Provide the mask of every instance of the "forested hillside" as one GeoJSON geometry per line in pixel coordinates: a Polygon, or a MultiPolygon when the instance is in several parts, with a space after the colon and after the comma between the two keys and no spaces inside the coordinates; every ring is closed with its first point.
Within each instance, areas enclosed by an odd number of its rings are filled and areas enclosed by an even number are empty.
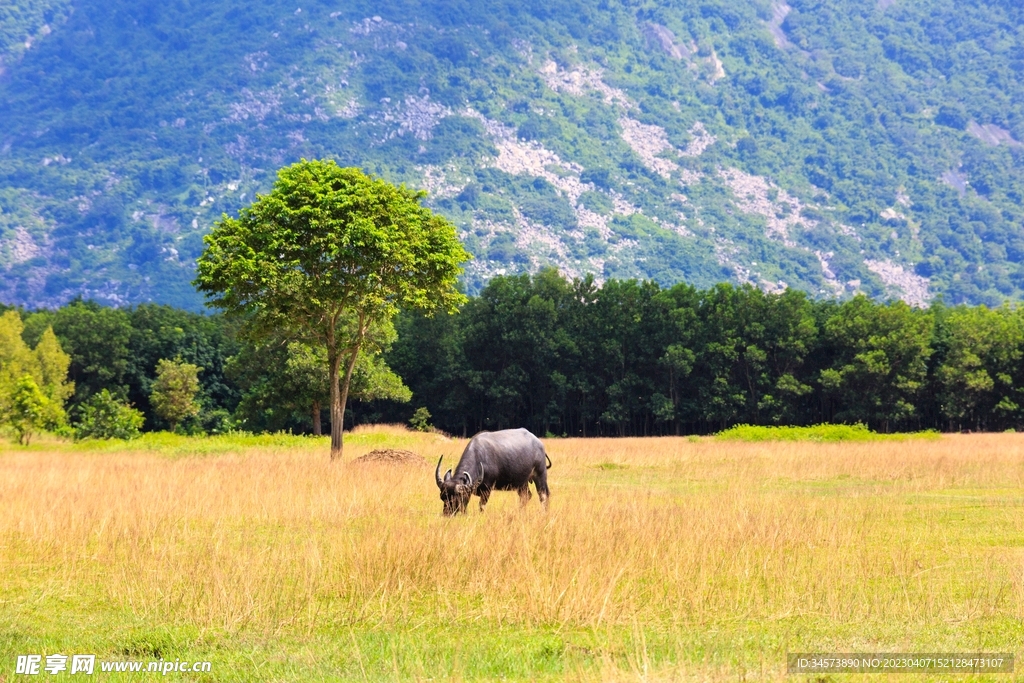
{"type": "Polygon", "coordinates": [[[190,284],[202,236],[221,212],[233,212],[268,188],[276,169],[301,157],[329,157],[429,191],[428,203],[454,220],[475,260],[467,267],[466,288],[477,293],[492,276],[555,265],[568,275],[652,278],[665,286],[684,281],[703,288],[725,280],[774,291],[793,286],[817,297],[898,297],[917,305],[934,300],[995,304],[1024,293],[1024,144],[1024,7],[1012,0],[792,0],[623,2],[619,0],[412,1],[66,0],[12,0],[0,12],[0,301],[54,307],[79,294],[117,306],[155,300],[197,310],[202,303],[190,284]]]}

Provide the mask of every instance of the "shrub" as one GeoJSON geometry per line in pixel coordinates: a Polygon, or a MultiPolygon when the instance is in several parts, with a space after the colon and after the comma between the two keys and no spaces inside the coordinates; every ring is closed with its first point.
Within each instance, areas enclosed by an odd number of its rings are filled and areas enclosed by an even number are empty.
{"type": "Polygon", "coordinates": [[[936,439],[941,437],[937,432],[929,431],[911,433],[881,434],[872,431],[862,424],[849,425],[837,424],[820,424],[806,427],[792,426],[770,426],[738,425],[717,434],[715,438],[720,440],[753,442],[776,441],[805,441],[828,442],[853,441],[899,440],[914,438],[936,439]]]}
{"type": "Polygon", "coordinates": [[[144,422],[144,417],[141,411],[137,410],[127,403],[116,398],[107,389],[103,389],[83,403],[78,411],[78,418],[75,428],[75,438],[80,440],[88,438],[129,440],[140,436],[140,430],[144,422]]]}
{"type": "Polygon", "coordinates": [[[429,422],[431,415],[426,407],[420,407],[415,410],[413,415],[409,421],[410,426],[417,431],[426,432],[430,431],[432,428],[429,422]]]}

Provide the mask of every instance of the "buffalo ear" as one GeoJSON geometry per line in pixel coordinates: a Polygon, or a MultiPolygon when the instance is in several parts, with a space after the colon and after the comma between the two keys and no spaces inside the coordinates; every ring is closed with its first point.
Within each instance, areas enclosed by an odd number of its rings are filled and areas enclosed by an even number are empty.
{"type": "Polygon", "coordinates": [[[465,481],[467,486],[470,486],[472,483],[472,478],[469,472],[464,472],[462,476],[465,481]]]}
{"type": "Polygon", "coordinates": [[[446,473],[444,477],[444,481],[446,481],[446,482],[452,478],[452,471],[450,468],[446,473]]]}

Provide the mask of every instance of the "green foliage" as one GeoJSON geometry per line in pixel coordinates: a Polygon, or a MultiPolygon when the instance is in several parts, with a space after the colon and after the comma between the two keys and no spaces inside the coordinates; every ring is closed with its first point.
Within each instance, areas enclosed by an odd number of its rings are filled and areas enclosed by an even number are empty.
{"type": "Polygon", "coordinates": [[[18,59],[33,44],[40,40],[65,21],[71,9],[69,0],[34,0],[30,2],[7,2],[0,6],[0,64],[18,59]]]}
{"type": "Polygon", "coordinates": [[[882,432],[934,429],[999,430],[1024,425],[1024,311],[1013,307],[913,309],[900,302],[879,304],[861,296],[842,303],[812,301],[800,292],[767,293],[751,287],[717,286],[703,291],[683,284],[665,290],[652,283],[610,280],[598,289],[588,278],[568,282],[552,270],[534,276],[497,277],[455,317],[429,319],[407,314],[398,320],[399,339],[386,357],[445,432],[472,434],[477,430],[524,426],[539,434],[622,435],[714,433],[738,424],[770,425],[857,424],[882,432]]]}
{"type": "Polygon", "coordinates": [[[236,324],[219,315],[200,315],[153,304],[144,304],[127,312],[130,333],[128,342],[129,360],[124,379],[127,389],[126,393],[120,387],[111,387],[111,391],[122,395],[145,414],[148,424],[152,429],[166,426],[149,404],[149,396],[158,361],[167,358],[178,358],[203,368],[198,399],[203,408],[197,419],[205,431],[216,431],[225,429],[224,414],[230,415],[239,401],[238,389],[226,375],[226,360],[237,352],[238,344],[235,338],[236,324]]]}
{"type": "Polygon", "coordinates": [[[773,426],[737,425],[715,435],[716,439],[726,441],[760,442],[773,441],[810,441],[815,442],[870,441],[920,439],[936,439],[940,436],[938,432],[933,431],[893,434],[882,434],[871,431],[863,424],[846,425],[840,424],[820,424],[806,427],[790,426],[773,426]]]}
{"type": "Polygon", "coordinates": [[[1024,133],[1021,7],[1009,2],[866,3],[847,0],[797,1],[772,37],[769,0],[738,4],[668,0],[657,5],[569,0],[534,6],[505,0],[483,4],[360,2],[297,8],[280,0],[243,8],[231,0],[145,4],[113,0],[62,0],[13,0],[0,9],[0,116],[5,128],[0,170],[0,298],[55,308],[79,291],[119,305],[154,300],[195,309],[202,303],[188,283],[210,225],[270,189],[279,164],[328,155],[392,181],[427,186],[426,168],[448,177],[428,204],[458,224],[484,264],[465,276],[466,291],[479,292],[491,272],[523,272],[540,264],[569,264],[600,279],[644,277],[666,286],[682,281],[706,288],[724,280],[790,284],[818,297],[859,289],[878,298],[896,293],[865,262],[892,260],[930,280],[928,289],[951,302],[998,304],[1024,293],[1021,150],[1024,133]],[[807,222],[784,237],[765,229],[766,216],[742,209],[718,172],[733,168],[769,179],[801,202],[807,222]],[[698,157],[660,152],[681,170],[667,179],[649,169],[622,138],[625,115],[662,128],[674,148],[685,149],[699,120],[718,141],[698,157]],[[513,175],[493,169],[500,132],[508,140],[545,148],[564,162],[513,175]],[[636,103],[626,111],[586,83],[564,88],[538,74],[549,60],[565,72],[592,73],[636,103]],[[580,207],[610,219],[615,199],[642,210],[645,219],[618,220],[613,245],[579,220],[580,207]],[[518,246],[488,242],[493,225],[520,232],[519,218],[543,227],[545,239],[518,246]],[[543,185],[554,172],[578,175],[585,191],[576,201],[543,185]],[[672,50],[651,36],[654,27],[673,36],[672,50]],[[835,281],[826,277],[816,255],[827,255],[835,281]]]}
{"type": "Polygon", "coordinates": [[[196,398],[200,388],[198,376],[202,369],[195,365],[175,360],[162,359],[157,363],[156,378],[152,385],[150,401],[157,415],[169,423],[173,432],[187,418],[194,417],[199,414],[201,407],[196,398]]]}
{"type": "Polygon", "coordinates": [[[17,311],[8,311],[0,317],[0,427],[5,424],[15,432],[20,443],[27,445],[33,434],[41,430],[64,433],[66,427],[64,402],[74,390],[74,385],[67,381],[70,358],[62,349],[52,330],[48,326],[32,350],[21,337],[24,327],[17,311]]]}
{"type": "Polygon", "coordinates": [[[51,327],[47,327],[33,351],[38,368],[39,385],[48,399],[62,405],[74,393],[75,385],[67,380],[71,358],[62,348],[51,327]]]}
{"type": "Polygon", "coordinates": [[[4,401],[13,391],[15,383],[27,373],[31,374],[33,370],[37,370],[37,366],[28,347],[21,336],[23,327],[17,311],[8,311],[0,317],[0,401],[4,401]]]}
{"type": "Polygon", "coordinates": [[[432,427],[430,423],[431,414],[427,408],[421,406],[415,410],[412,416],[409,420],[409,424],[414,430],[424,432],[430,431],[432,427]]]}
{"type": "Polygon", "coordinates": [[[918,395],[925,389],[932,328],[930,316],[925,312],[913,309],[901,302],[879,306],[870,302],[866,297],[860,296],[842,305],[826,322],[824,331],[827,340],[840,349],[831,367],[822,370],[819,383],[828,397],[840,397],[845,408],[836,411],[835,417],[841,421],[861,421],[883,425],[884,431],[888,431],[890,423],[904,421],[914,416],[918,395]]]}
{"type": "Polygon", "coordinates": [[[1021,373],[1021,362],[1024,351],[1024,317],[1019,310],[1004,306],[997,309],[959,307],[948,311],[940,309],[937,316],[936,344],[944,355],[935,372],[939,408],[950,429],[983,429],[989,421],[1014,423],[1024,401],[1024,377],[1021,373]]]}
{"type": "MultiPolygon", "coordinates": [[[[228,360],[228,375],[237,384],[242,396],[235,414],[244,428],[258,431],[309,430],[311,417],[315,434],[322,407],[329,406],[330,394],[329,373],[325,350],[300,343],[278,339],[243,344],[239,354],[228,360]]],[[[411,400],[411,392],[378,354],[370,355],[364,351],[359,354],[350,383],[350,398],[364,402],[384,400],[402,403],[411,400]]],[[[369,337],[383,350],[389,349],[395,337],[392,330],[372,331],[369,337]]]]}
{"type": "MultiPolygon", "coordinates": [[[[290,359],[286,356],[251,352],[252,344],[236,340],[237,322],[220,315],[202,315],[148,303],[131,309],[110,309],[91,302],[74,301],[55,311],[20,312],[12,309],[0,316],[0,386],[0,411],[8,400],[15,381],[23,374],[30,373],[45,395],[60,402],[68,401],[68,411],[80,423],[83,406],[105,390],[114,401],[131,406],[142,413],[146,430],[170,429],[170,423],[155,411],[149,400],[160,359],[174,358],[203,368],[195,400],[200,406],[199,414],[186,418],[181,427],[191,432],[224,433],[242,426],[255,431],[295,430],[310,431],[310,404],[298,406],[288,393],[309,388],[317,381],[326,395],[326,367],[311,367],[323,361],[322,350],[314,360],[306,349],[290,359]],[[79,378],[78,386],[66,380],[70,372],[79,378]],[[284,369],[295,375],[291,380],[285,377],[284,369]],[[252,410],[255,401],[263,406],[252,410]],[[50,330],[56,324],[59,334],[50,330]]],[[[359,410],[375,401],[407,401],[411,393],[380,357],[361,354],[353,373],[352,394],[359,410]]],[[[393,327],[375,328],[369,335],[373,342],[367,349],[388,349],[395,339],[393,327]]],[[[284,346],[297,349],[295,341],[284,346]]]]}
{"type": "Polygon", "coordinates": [[[71,402],[77,405],[104,387],[121,387],[125,382],[132,362],[130,344],[132,329],[128,313],[122,310],[101,306],[94,302],[76,300],[54,312],[44,311],[30,315],[25,322],[29,325],[51,325],[62,346],[73,359],[69,368],[69,374],[75,385],[75,394],[71,402]]]}
{"type": "Polygon", "coordinates": [[[31,375],[26,374],[16,381],[4,414],[0,417],[14,432],[20,445],[29,445],[32,436],[43,430],[54,432],[63,431],[65,424],[65,414],[59,403],[49,398],[40,389],[31,375]]]}
{"type": "Polygon", "coordinates": [[[119,400],[105,388],[88,399],[78,408],[74,431],[76,439],[114,439],[127,440],[138,438],[145,419],[142,413],[123,401],[119,400]]]}
{"type": "MultiPolygon", "coordinates": [[[[332,161],[305,161],[280,170],[274,189],[240,212],[238,219],[225,216],[205,239],[207,247],[198,262],[197,286],[214,305],[244,320],[244,328],[254,340],[282,334],[305,344],[325,349],[332,418],[332,457],[341,453],[342,422],[351,379],[361,350],[369,357],[381,346],[374,333],[388,328],[400,308],[451,311],[465,298],[455,287],[461,264],[469,257],[457,240],[454,225],[420,205],[423,194],[389,184],[353,168],[342,168],[332,161]],[[343,356],[347,364],[343,375],[339,371],[343,356]]],[[[382,383],[384,375],[369,373],[377,384],[366,390],[392,391],[382,383]]]]}
{"type": "Polygon", "coordinates": [[[275,190],[241,212],[236,220],[225,215],[205,241],[208,247],[198,262],[197,286],[214,306],[254,317],[249,324],[253,332],[275,326],[318,340],[348,331],[334,322],[332,327],[321,327],[321,318],[336,319],[343,311],[364,318],[353,333],[363,336],[365,324],[390,320],[399,307],[451,309],[464,299],[454,288],[460,264],[469,257],[456,241],[453,225],[418,204],[423,195],[369,176],[356,169],[341,168],[332,161],[305,161],[280,170],[275,190]]]}
{"type": "MultiPolygon", "coordinates": [[[[479,430],[524,426],[539,434],[596,435],[710,434],[743,424],[762,426],[832,423],[860,424],[877,432],[940,430],[998,431],[1024,428],[1024,309],[1008,305],[997,308],[936,305],[927,311],[858,297],[845,302],[816,302],[797,291],[770,293],[748,286],[721,285],[703,290],[684,284],[665,289],[651,282],[609,280],[599,287],[590,277],[569,281],[551,269],[532,276],[500,276],[462,306],[458,315],[403,312],[390,324],[369,328],[352,370],[350,425],[373,421],[408,422],[417,407],[429,412],[428,422],[448,432],[469,435],[479,430]]],[[[129,354],[120,384],[90,364],[112,346],[98,335],[84,334],[84,325],[68,325],[70,354],[62,351],[65,341],[49,329],[52,321],[113,319],[98,306],[74,301],[63,311],[0,314],[0,414],[10,416],[17,384],[28,374],[55,413],[40,429],[64,430],[57,408],[72,391],[65,369],[94,367],[82,380],[100,388],[82,401],[129,403],[141,388],[147,429],[179,428],[189,432],[226,433],[240,427],[253,431],[312,431],[330,393],[325,349],[284,336],[234,340],[238,322],[223,316],[201,316],[151,304],[125,311],[129,354]],[[157,410],[162,399],[151,399],[165,352],[198,369],[188,416],[177,425],[157,410]]],[[[22,386],[24,413],[34,420],[34,393],[22,386]]],[[[72,400],[71,412],[81,424],[82,406],[72,400]]]]}

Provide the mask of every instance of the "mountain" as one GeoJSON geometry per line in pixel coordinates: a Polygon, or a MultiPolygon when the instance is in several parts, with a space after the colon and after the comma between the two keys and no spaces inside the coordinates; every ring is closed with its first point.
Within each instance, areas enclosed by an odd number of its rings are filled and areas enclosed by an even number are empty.
{"type": "Polygon", "coordinates": [[[555,265],[568,274],[650,278],[666,283],[749,282],[770,290],[796,286],[818,297],[843,297],[859,292],[924,304],[931,300],[995,304],[1024,295],[1024,12],[1017,0],[794,0],[582,1],[340,0],[7,0],[0,19],[0,301],[51,307],[78,295],[118,305],[154,300],[194,309],[202,304],[190,284],[204,234],[223,213],[233,213],[271,185],[276,169],[301,158],[328,157],[428,191],[427,203],[453,220],[475,259],[466,267],[465,288],[476,292],[490,276],[555,265]]]}

